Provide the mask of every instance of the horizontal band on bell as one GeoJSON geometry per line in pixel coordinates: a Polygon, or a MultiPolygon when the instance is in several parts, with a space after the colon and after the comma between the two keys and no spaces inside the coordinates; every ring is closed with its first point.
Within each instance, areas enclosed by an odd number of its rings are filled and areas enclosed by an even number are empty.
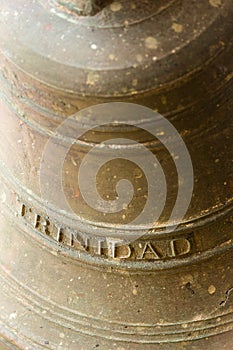
{"type": "Polygon", "coordinates": [[[66,332],[72,331],[77,334],[79,333],[90,336],[96,336],[121,342],[127,342],[131,344],[145,344],[168,343],[173,343],[185,341],[196,340],[233,330],[233,311],[226,313],[220,313],[212,317],[192,321],[192,320],[181,323],[171,324],[143,324],[123,323],[105,320],[77,313],[45,299],[9,276],[1,272],[0,277],[1,292],[2,298],[11,298],[12,302],[18,305],[16,309],[21,309],[25,310],[25,303],[29,305],[37,324],[54,323],[54,329],[61,325],[66,332]]]}

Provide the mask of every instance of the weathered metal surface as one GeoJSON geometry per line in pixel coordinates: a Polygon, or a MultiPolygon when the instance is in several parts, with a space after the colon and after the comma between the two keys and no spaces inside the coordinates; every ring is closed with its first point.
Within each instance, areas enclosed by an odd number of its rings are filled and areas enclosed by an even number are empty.
{"type": "MultiPolygon", "coordinates": [[[[0,193],[1,216],[0,229],[0,340],[8,349],[69,349],[168,350],[231,349],[233,345],[233,237],[232,201],[233,167],[232,151],[233,63],[232,24],[233,6],[231,0],[189,1],[133,1],[103,2],[93,11],[81,6],[97,4],[93,1],[47,1],[15,0],[13,4],[6,0],[2,0],[0,14],[1,110],[0,169],[1,182],[0,193]],[[94,145],[119,135],[133,139],[147,146],[163,165],[168,189],[166,206],[154,229],[128,228],[122,239],[122,224],[129,221],[143,209],[146,201],[146,181],[141,172],[123,161],[101,169],[99,191],[107,198],[114,199],[116,183],[123,178],[129,179],[138,189],[131,206],[118,213],[105,215],[87,206],[82,199],[77,183],[77,171],[83,158],[94,145]],[[142,130],[126,126],[103,126],[93,130],[95,115],[90,114],[90,120],[74,119],[74,128],[81,129],[87,124],[90,131],[72,144],[69,136],[58,132],[61,124],[71,115],[85,108],[102,102],[134,102],[156,110],[174,125],[184,140],[191,157],[194,174],[194,188],[190,206],[180,225],[171,233],[165,231],[177,192],[177,174],[170,156],[163,146],[142,130]],[[61,151],[71,143],[64,165],[62,181],[68,202],[74,213],[66,211],[41,196],[41,165],[47,141],[53,137],[61,151]],[[123,238],[135,235],[141,237],[130,243],[123,238]]],[[[52,166],[45,174],[44,187],[49,194],[53,181],[58,184],[59,177],[52,166]]],[[[51,164],[55,164],[59,156],[51,157],[51,164]]]]}
{"type": "Polygon", "coordinates": [[[51,2],[52,6],[54,6],[60,9],[69,14],[73,15],[75,14],[79,16],[92,16],[101,11],[109,1],[105,0],[54,0],[52,1],[51,2]]]}

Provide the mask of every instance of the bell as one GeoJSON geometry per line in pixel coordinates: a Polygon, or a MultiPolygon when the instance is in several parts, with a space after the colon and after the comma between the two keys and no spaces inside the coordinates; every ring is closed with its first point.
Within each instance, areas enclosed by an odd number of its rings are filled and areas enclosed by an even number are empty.
{"type": "Polygon", "coordinates": [[[0,349],[115,350],[230,350],[233,346],[233,162],[232,151],[233,65],[232,56],[233,6],[230,0],[181,1],[137,0],[132,1],[82,0],[2,0],[0,14],[0,102],[1,106],[0,175],[0,349]]]}

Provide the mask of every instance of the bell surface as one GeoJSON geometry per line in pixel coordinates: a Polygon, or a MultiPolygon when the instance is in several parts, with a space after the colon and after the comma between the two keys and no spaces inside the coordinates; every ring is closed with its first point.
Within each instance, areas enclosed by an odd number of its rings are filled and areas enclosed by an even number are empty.
{"type": "Polygon", "coordinates": [[[233,345],[233,149],[232,145],[233,71],[233,5],[231,0],[176,1],[148,0],[125,1],[77,0],[2,0],[0,12],[0,256],[0,349],[113,350],[231,350],[233,345]]]}

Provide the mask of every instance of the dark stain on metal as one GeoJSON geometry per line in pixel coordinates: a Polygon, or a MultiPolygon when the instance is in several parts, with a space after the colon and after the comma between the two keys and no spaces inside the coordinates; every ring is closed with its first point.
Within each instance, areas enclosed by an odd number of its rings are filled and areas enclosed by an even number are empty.
{"type": "Polygon", "coordinates": [[[233,292],[233,288],[231,288],[226,292],[226,296],[225,300],[220,303],[220,307],[225,307],[227,303],[228,303],[233,292]]]}

